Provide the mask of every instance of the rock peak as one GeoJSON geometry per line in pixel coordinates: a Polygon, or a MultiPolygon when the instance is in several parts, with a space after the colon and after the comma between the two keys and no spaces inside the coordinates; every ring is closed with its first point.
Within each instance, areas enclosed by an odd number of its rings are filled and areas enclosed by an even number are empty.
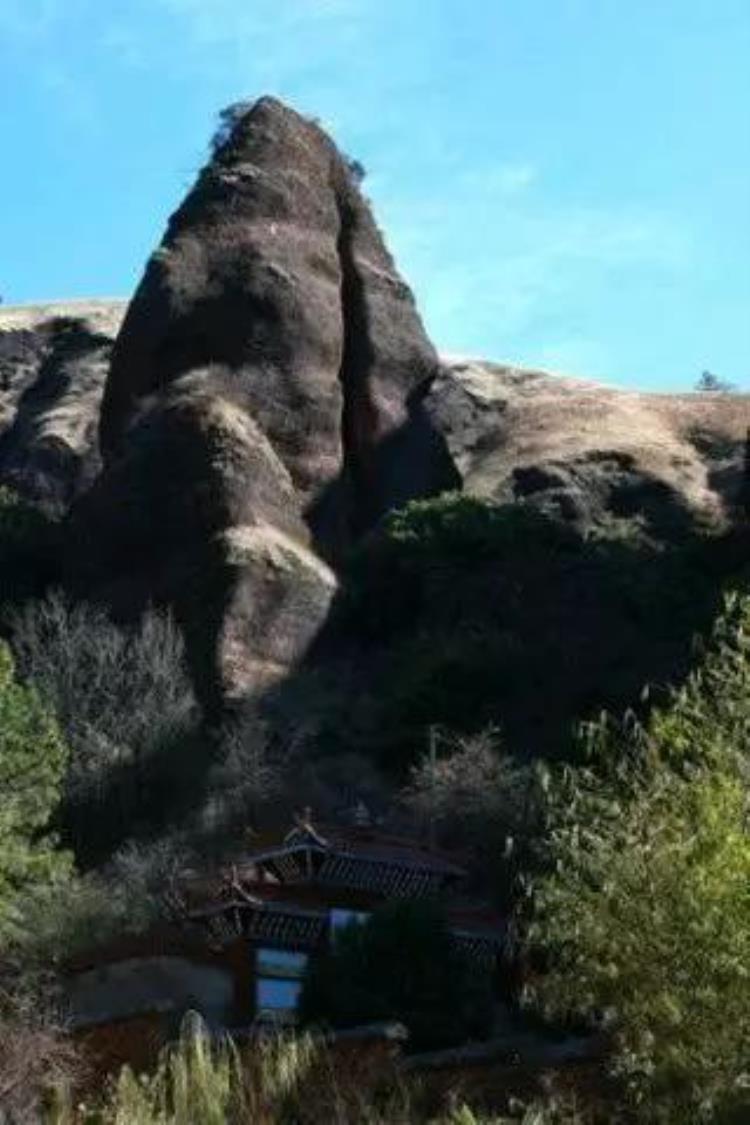
{"type": "Polygon", "coordinates": [[[162,243],[152,256],[116,340],[102,406],[100,434],[105,470],[73,516],[77,545],[85,544],[84,570],[121,576],[120,588],[131,600],[158,599],[173,604],[184,622],[202,683],[213,683],[218,698],[240,695],[257,679],[298,659],[324,619],[335,583],[322,561],[335,565],[352,543],[392,506],[456,483],[456,471],[420,404],[439,366],[408,287],[399,274],[345,160],[321,128],[274,98],[262,98],[231,121],[231,129],[169,223],[162,243]]]}
{"type": "Polygon", "coordinates": [[[214,140],[214,162],[223,163],[234,160],[256,160],[261,141],[271,142],[281,149],[291,146],[307,147],[311,144],[320,145],[327,149],[332,159],[336,157],[336,148],[333,142],[314,119],[307,117],[274,96],[266,95],[253,102],[240,102],[226,108],[220,116],[220,125],[214,140]]]}

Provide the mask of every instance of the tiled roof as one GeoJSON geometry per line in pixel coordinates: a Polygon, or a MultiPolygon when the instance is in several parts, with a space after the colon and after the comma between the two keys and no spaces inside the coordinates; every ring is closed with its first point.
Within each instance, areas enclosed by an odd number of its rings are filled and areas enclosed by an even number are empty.
{"type": "Polygon", "coordinates": [[[426,847],[417,840],[389,835],[366,828],[347,828],[299,824],[289,834],[259,839],[233,863],[211,873],[186,872],[179,889],[193,909],[210,902],[234,896],[263,896],[258,886],[265,881],[281,886],[307,884],[321,887],[348,888],[383,897],[409,897],[430,894],[461,882],[467,874],[454,856],[426,847]]]}
{"type": "Polygon", "coordinates": [[[369,860],[390,865],[414,867],[460,877],[465,875],[464,869],[451,857],[435,849],[429,849],[414,839],[387,835],[363,828],[348,828],[321,826],[320,830],[308,835],[299,829],[284,839],[247,853],[246,862],[262,862],[276,856],[307,850],[331,852],[356,859],[369,860]]]}

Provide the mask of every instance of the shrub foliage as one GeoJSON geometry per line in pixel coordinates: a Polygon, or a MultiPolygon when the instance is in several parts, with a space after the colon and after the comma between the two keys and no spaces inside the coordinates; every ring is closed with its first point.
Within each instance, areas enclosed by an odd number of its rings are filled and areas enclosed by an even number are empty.
{"type": "Polygon", "coordinates": [[[562,771],[549,786],[547,800],[546,871],[533,886],[534,919],[529,932],[532,945],[545,951],[548,967],[533,984],[530,992],[553,1015],[584,1017],[608,1031],[614,1043],[615,1062],[644,1121],[723,1120],[722,1114],[750,1110],[750,790],[748,783],[750,739],[750,598],[732,598],[728,602],[703,665],[665,707],[654,712],[648,725],[600,723],[589,732],[590,765],[584,769],[562,771]]]}
{"type": "Polygon", "coordinates": [[[15,678],[13,661],[7,645],[0,643],[0,931],[7,922],[17,898],[32,886],[52,880],[68,867],[68,858],[56,848],[55,838],[48,831],[49,820],[58,800],[67,759],[67,749],[56,721],[33,688],[22,685],[15,678]]]}

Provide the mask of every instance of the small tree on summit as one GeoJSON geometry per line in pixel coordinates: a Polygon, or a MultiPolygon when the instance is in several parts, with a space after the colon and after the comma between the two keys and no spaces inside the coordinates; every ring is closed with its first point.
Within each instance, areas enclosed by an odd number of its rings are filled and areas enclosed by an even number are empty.
{"type": "Polygon", "coordinates": [[[722,393],[727,394],[736,392],[738,388],[735,384],[727,380],[725,380],[708,370],[704,370],[695,385],[695,391],[702,393],[722,393]]]}
{"type": "Polygon", "coordinates": [[[210,141],[211,157],[215,156],[227,142],[239,121],[249,112],[253,105],[252,101],[237,101],[221,109],[218,114],[218,123],[210,141]]]}

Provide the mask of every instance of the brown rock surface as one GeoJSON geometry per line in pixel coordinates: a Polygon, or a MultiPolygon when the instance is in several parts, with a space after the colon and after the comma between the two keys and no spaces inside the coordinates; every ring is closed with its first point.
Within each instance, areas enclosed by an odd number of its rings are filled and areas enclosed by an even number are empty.
{"type": "Polygon", "coordinates": [[[437,369],[437,357],[425,336],[409,288],[402,282],[346,163],[320,128],[272,99],[262,99],[235,127],[170,222],[162,246],[153,254],[115,343],[101,411],[103,474],[72,514],[70,539],[77,580],[129,608],[154,598],[174,605],[186,629],[198,685],[209,705],[233,700],[279,674],[301,656],[325,618],[336,583],[329,565],[391,505],[454,484],[452,465],[420,404],[437,369]]]}
{"type": "MultiPolygon", "coordinates": [[[[538,491],[568,489],[582,502],[587,495],[597,511],[607,492],[608,454],[665,483],[691,510],[722,519],[729,517],[742,479],[743,443],[750,421],[750,394],[656,394],[624,390],[582,379],[481,360],[443,358],[425,401],[426,412],[445,439],[466,492],[505,500],[529,495],[537,483],[538,491]]],[[[0,307],[0,480],[36,500],[50,498],[63,509],[91,480],[87,472],[71,489],[70,464],[96,466],[99,406],[108,370],[108,356],[128,306],[124,300],[95,299],[0,307]],[[71,371],[66,350],[52,347],[55,331],[64,337],[74,324],[89,344],[71,371]],[[40,444],[46,439],[70,450],[71,458],[50,458],[39,467],[40,444]],[[42,393],[40,369],[47,362],[47,394],[42,393]]]]}
{"type": "Polygon", "coordinates": [[[251,414],[284,463],[324,554],[332,554],[404,493],[419,494],[442,482],[428,456],[402,460],[402,430],[409,430],[405,445],[419,428],[417,400],[437,370],[437,358],[421,326],[409,288],[402,281],[343,159],[320,128],[272,99],[264,98],[242,119],[171,220],[162,245],[152,257],[116,341],[101,415],[101,446],[109,463],[121,453],[129,424],[144,402],[201,367],[203,389],[220,382],[220,394],[251,414]]]}
{"type": "Polygon", "coordinates": [[[685,521],[722,526],[734,521],[744,485],[743,469],[745,440],[750,426],[750,394],[658,394],[628,391],[585,380],[477,360],[445,360],[426,400],[426,411],[444,437],[466,491],[501,502],[530,499],[549,512],[576,523],[583,531],[610,518],[634,517],[649,525],[646,529],[670,537],[670,513],[682,512],[685,521]]]}
{"type": "Polygon", "coordinates": [[[115,302],[69,302],[44,305],[0,307],[0,480],[25,497],[58,515],[90,484],[99,467],[96,437],[100,406],[113,338],[120,320],[121,307],[115,302]]]}

